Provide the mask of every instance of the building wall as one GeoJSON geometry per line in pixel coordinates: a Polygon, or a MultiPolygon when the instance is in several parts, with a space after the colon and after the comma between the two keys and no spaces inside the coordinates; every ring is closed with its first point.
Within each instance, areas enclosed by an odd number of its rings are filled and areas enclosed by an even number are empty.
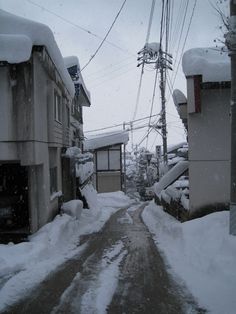
{"type": "Polygon", "coordinates": [[[49,149],[53,148],[55,151],[56,175],[57,179],[55,192],[62,191],[61,156],[62,146],[69,146],[69,128],[64,118],[66,105],[69,109],[71,101],[55,68],[43,48],[38,50],[34,50],[31,58],[28,62],[22,63],[15,66],[11,65],[0,67],[0,91],[1,95],[0,106],[0,162],[19,162],[23,166],[28,166],[29,192],[30,229],[33,233],[39,228],[52,219],[58,211],[58,197],[53,198],[50,189],[50,170],[49,149]],[[59,93],[62,98],[62,121],[60,123],[54,119],[54,94],[55,90],[59,93]]]}
{"type": "Polygon", "coordinates": [[[111,192],[120,191],[121,189],[121,175],[120,171],[116,171],[118,172],[97,172],[97,191],[100,193],[107,192],[111,192]]]}
{"type": "Polygon", "coordinates": [[[206,207],[216,207],[229,202],[230,196],[230,115],[230,88],[219,89],[218,87],[213,89],[201,89],[201,111],[198,113],[189,113],[188,118],[189,162],[190,203],[190,211],[193,212],[206,207]]]}

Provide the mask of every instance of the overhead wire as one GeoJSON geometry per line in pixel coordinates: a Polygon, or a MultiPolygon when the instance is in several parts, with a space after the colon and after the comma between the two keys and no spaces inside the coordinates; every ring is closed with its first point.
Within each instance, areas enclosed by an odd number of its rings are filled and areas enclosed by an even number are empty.
{"type": "MultiPolygon", "coordinates": [[[[150,127],[150,123],[153,110],[154,103],[156,92],[157,82],[158,74],[158,70],[156,67],[155,76],[153,89],[152,98],[150,111],[149,124],[149,129],[150,127]]],[[[148,137],[147,135],[146,148],[147,150],[148,142],[148,137]]]]}
{"type": "MultiPolygon", "coordinates": [[[[89,133],[93,132],[100,131],[108,129],[113,128],[120,126],[123,126],[125,124],[130,124],[131,122],[133,123],[147,119],[151,118],[149,117],[151,116],[147,116],[134,120],[128,122],[124,122],[119,124],[114,125],[101,128],[97,129],[96,129],[85,131],[85,133],[89,133]]],[[[160,114],[155,114],[153,115],[152,116],[152,117],[156,117],[160,114]]]]}
{"type": "Polygon", "coordinates": [[[90,58],[86,64],[80,69],[80,72],[82,72],[91,62],[100,50],[106,40],[106,39],[110,33],[120,14],[127,0],[124,0],[118,12],[115,17],[105,36],[97,48],[94,53],[90,58]]]}
{"type": "MultiPolygon", "coordinates": [[[[80,24],[75,23],[68,19],[41,5],[31,0],[25,0],[29,3],[52,15],[65,22],[77,28],[98,39],[103,40],[103,37],[89,30],[84,27],[79,25],[80,24]]],[[[111,41],[105,40],[106,43],[118,49],[123,52],[124,52],[133,56],[135,56],[136,55],[132,53],[125,49],[121,47],[116,44],[112,43],[111,41]]]]}
{"type": "Polygon", "coordinates": [[[180,63],[181,62],[184,50],[188,36],[190,28],[194,14],[196,8],[197,2],[197,0],[195,0],[194,3],[192,11],[188,25],[187,30],[184,41],[182,48],[180,58],[179,56],[179,60],[176,71],[175,70],[175,74],[172,84],[174,86],[178,71],[180,63]]]}
{"type": "MultiPolygon", "coordinates": [[[[142,82],[144,71],[144,59],[142,63],[140,78],[139,79],[138,89],[136,98],[135,107],[133,115],[133,121],[136,117],[136,116],[139,104],[141,91],[142,82]]],[[[150,36],[150,34],[152,23],[154,11],[155,5],[155,1],[157,0],[152,0],[152,4],[151,6],[149,19],[147,31],[145,43],[145,45],[147,44],[150,36]]]]}

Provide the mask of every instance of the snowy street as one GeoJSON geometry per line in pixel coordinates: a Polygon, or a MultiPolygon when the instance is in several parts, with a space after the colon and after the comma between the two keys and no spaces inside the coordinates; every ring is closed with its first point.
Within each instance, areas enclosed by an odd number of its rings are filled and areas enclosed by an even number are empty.
{"type": "Polygon", "coordinates": [[[100,232],[82,238],[81,249],[80,253],[64,264],[60,268],[45,279],[27,298],[11,308],[7,313],[107,313],[151,313],[204,313],[204,310],[199,309],[190,294],[182,287],[178,286],[170,277],[165,268],[162,258],[157,250],[150,233],[141,220],[141,213],[146,204],[136,204],[126,209],[122,209],[113,215],[100,232]]]}

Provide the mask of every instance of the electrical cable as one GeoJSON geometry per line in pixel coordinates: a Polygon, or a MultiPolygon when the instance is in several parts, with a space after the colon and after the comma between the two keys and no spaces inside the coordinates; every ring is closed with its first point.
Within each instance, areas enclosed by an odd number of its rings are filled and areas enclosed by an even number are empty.
{"type": "MultiPolygon", "coordinates": [[[[126,122],[125,122],[111,126],[104,127],[102,128],[96,129],[85,131],[85,133],[89,133],[97,131],[100,131],[116,127],[121,126],[123,126],[125,124],[136,123],[134,122],[141,121],[147,119],[151,118],[149,117],[151,116],[146,116],[132,121],[126,122]]],[[[152,115],[152,117],[156,117],[160,114],[154,114],[156,115],[152,115]]]]}
{"type": "MultiPolygon", "coordinates": [[[[98,39],[103,40],[103,37],[98,35],[95,33],[71,21],[56,13],[51,10],[48,9],[43,6],[36,3],[31,0],[25,0],[29,3],[35,6],[52,15],[53,15],[67,23],[77,28],[98,39]]],[[[133,56],[135,56],[136,55],[132,53],[107,40],[105,40],[107,44],[108,44],[118,49],[123,52],[127,53],[133,56]]]]}
{"type": "MultiPolygon", "coordinates": [[[[153,91],[151,105],[150,113],[149,122],[149,126],[150,124],[151,118],[153,110],[154,103],[156,91],[157,81],[158,74],[158,70],[156,67],[155,78],[154,82],[153,91]]],[[[147,150],[148,142],[148,137],[147,135],[146,148],[147,150]]],[[[150,129],[150,126],[149,127],[150,129]]]]}
{"type": "Polygon", "coordinates": [[[110,33],[120,14],[127,0],[124,0],[119,10],[107,32],[105,36],[94,53],[90,58],[86,64],[81,68],[83,69],[80,69],[80,73],[88,66],[97,54],[103,45],[106,39],[110,33]]]}
{"type": "MultiPolygon", "coordinates": [[[[137,95],[136,99],[134,112],[133,115],[133,121],[136,117],[136,116],[139,104],[141,91],[142,82],[144,71],[144,59],[142,63],[142,64],[140,77],[138,87],[137,95]]],[[[149,20],[146,37],[145,45],[147,44],[149,39],[151,27],[152,26],[153,14],[154,14],[155,2],[157,0],[152,0],[152,4],[151,6],[149,20]]]]}

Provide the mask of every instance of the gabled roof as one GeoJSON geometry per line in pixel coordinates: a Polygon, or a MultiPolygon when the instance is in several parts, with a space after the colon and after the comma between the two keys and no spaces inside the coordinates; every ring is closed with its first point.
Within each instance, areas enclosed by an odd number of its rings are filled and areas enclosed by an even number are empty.
{"type": "Polygon", "coordinates": [[[30,58],[33,46],[45,46],[60,75],[62,80],[71,96],[74,97],[74,85],[65,66],[61,53],[56,43],[52,32],[49,27],[43,24],[13,15],[0,9],[0,61],[4,61],[13,64],[28,61],[30,58]]]}

